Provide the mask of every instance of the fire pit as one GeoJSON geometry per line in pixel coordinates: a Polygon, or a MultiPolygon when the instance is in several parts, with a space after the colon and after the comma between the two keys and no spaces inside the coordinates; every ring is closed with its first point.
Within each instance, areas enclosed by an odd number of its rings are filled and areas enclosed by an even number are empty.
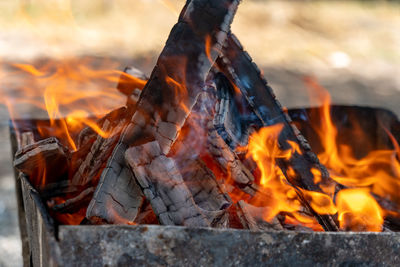
{"type": "Polygon", "coordinates": [[[288,111],[281,106],[258,68],[229,29],[238,5],[239,0],[193,0],[187,2],[162,51],[150,77],[133,68],[127,68],[121,77],[118,87],[128,98],[125,106],[114,110],[97,120],[87,119],[85,128],[73,127],[71,117],[46,120],[13,120],[12,134],[15,154],[14,165],[18,171],[18,186],[21,190],[21,230],[25,244],[24,250],[34,265],[144,265],[221,265],[301,264],[306,265],[333,262],[337,264],[395,264],[399,259],[393,255],[400,245],[394,232],[400,229],[400,200],[397,193],[400,188],[400,129],[398,119],[389,111],[359,107],[330,106],[329,96],[310,76],[304,80],[324,103],[323,107],[288,111]],[[357,231],[388,232],[379,234],[333,233],[340,231],[357,231]],[[372,253],[366,244],[372,244],[380,253],[372,253]]]}
{"type": "MultiPolygon", "coordinates": [[[[194,228],[171,226],[145,225],[124,226],[120,225],[82,225],[76,226],[56,224],[49,214],[40,194],[33,188],[25,175],[20,175],[21,191],[24,200],[20,202],[20,222],[26,222],[21,225],[21,231],[26,242],[25,263],[30,261],[36,266],[116,265],[121,266],[133,264],[138,265],[211,265],[215,266],[236,265],[262,265],[275,264],[288,265],[295,264],[303,266],[329,263],[340,266],[364,265],[368,266],[379,265],[396,265],[399,261],[400,237],[398,233],[388,232],[381,233],[331,232],[277,231],[257,231],[226,229],[194,228]]],[[[392,113],[382,109],[346,106],[332,106],[333,121],[341,133],[352,131],[359,126],[369,134],[369,142],[375,148],[383,148],[391,145],[382,125],[391,130],[398,140],[400,133],[400,123],[392,113]],[[359,122],[358,126],[351,123],[352,119],[359,122]]],[[[318,108],[288,110],[290,115],[314,147],[320,146],[316,133],[312,131],[306,118],[318,114],[318,108]]],[[[20,132],[32,131],[39,136],[35,129],[38,121],[22,120],[14,122],[20,132]]],[[[357,146],[357,140],[350,140],[347,135],[339,135],[339,142],[357,146]]],[[[11,131],[15,152],[17,148],[14,128],[11,131]]]]}

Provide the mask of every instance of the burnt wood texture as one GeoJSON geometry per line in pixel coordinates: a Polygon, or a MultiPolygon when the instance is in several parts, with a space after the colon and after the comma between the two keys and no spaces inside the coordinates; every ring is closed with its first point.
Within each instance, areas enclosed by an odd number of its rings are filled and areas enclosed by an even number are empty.
{"type": "MultiPolygon", "coordinates": [[[[225,40],[238,5],[238,0],[213,1],[209,0],[195,0],[187,2],[179,18],[178,22],[173,28],[164,48],[150,77],[140,96],[138,103],[133,110],[128,110],[128,114],[133,113],[132,118],[122,134],[111,155],[101,175],[100,180],[103,184],[113,180],[125,173],[129,173],[124,160],[124,154],[128,147],[140,145],[153,140],[157,141],[163,154],[167,154],[175,141],[181,128],[197,100],[198,96],[203,90],[207,76],[225,40]]],[[[94,198],[87,211],[87,217],[91,217],[96,198],[94,198]]],[[[95,197],[101,189],[99,188],[95,191],[95,197]]]]}
{"type": "Polygon", "coordinates": [[[314,184],[314,176],[311,169],[317,169],[321,174],[322,182],[325,186],[334,183],[325,167],[319,162],[318,158],[311,149],[310,145],[300,132],[292,122],[290,117],[283,109],[276,97],[250,56],[244,50],[237,38],[231,32],[222,51],[222,56],[218,59],[217,63],[220,68],[231,81],[238,87],[261,122],[263,126],[268,126],[276,124],[282,124],[283,128],[278,138],[278,142],[282,150],[287,150],[291,148],[289,141],[294,142],[300,148],[301,153],[295,152],[289,160],[277,159],[278,164],[292,186],[295,187],[301,201],[311,210],[318,221],[325,230],[330,231],[337,231],[338,227],[332,217],[328,215],[320,215],[312,210],[299,188],[324,193],[319,184],[314,184]],[[288,172],[290,168],[294,170],[294,175],[288,172]]]}

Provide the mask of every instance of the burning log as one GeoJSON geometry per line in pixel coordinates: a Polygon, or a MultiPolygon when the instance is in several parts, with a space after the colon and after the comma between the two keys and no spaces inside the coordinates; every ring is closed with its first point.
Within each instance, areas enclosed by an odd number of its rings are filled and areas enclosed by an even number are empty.
{"type": "Polygon", "coordinates": [[[142,72],[138,69],[133,67],[126,67],[123,72],[120,78],[117,88],[120,92],[127,96],[127,107],[130,108],[133,106],[136,106],[137,101],[139,100],[140,94],[146,82],[149,78],[142,72]]]}
{"type": "Polygon", "coordinates": [[[148,82],[143,90],[138,103],[137,110],[132,121],[137,126],[129,128],[124,137],[128,144],[138,143],[140,137],[146,132],[158,141],[164,154],[168,153],[186,119],[195,103],[198,96],[204,88],[205,81],[210,69],[216,58],[224,42],[239,1],[235,0],[214,1],[208,0],[194,0],[187,3],[181,14],[178,22],[173,28],[148,82]]]}
{"type": "Polygon", "coordinates": [[[123,116],[127,109],[123,107],[110,113],[103,118],[101,131],[105,134],[110,136],[105,137],[98,134],[96,139],[91,146],[79,168],[72,178],[72,183],[75,185],[84,185],[89,183],[99,175],[99,171],[102,170],[102,166],[106,164],[105,163],[113,150],[126,123],[123,116]]]}
{"type": "MultiPolygon", "coordinates": [[[[65,147],[55,138],[55,137],[51,137],[25,146],[16,152],[14,162],[14,167],[20,171],[31,177],[36,177],[44,182],[51,182],[58,179],[67,172],[69,165],[69,150],[65,147]]],[[[28,143],[34,140],[31,136],[26,136],[24,142],[28,143]]]]}
{"type": "Polygon", "coordinates": [[[237,203],[238,210],[237,208],[238,217],[243,226],[243,228],[257,231],[258,230],[262,230],[273,231],[282,230],[284,229],[278,219],[274,217],[270,224],[262,218],[263,208],[253,206],[244,202],[243,199],[237,203]]]}
{"type": "Polygon", "coordinates": [[[73,198],[69,199],[64,202],[63,203],[52,206],[51,209],[56,212],[65,213],[73,213],[77,211],[88,204],[94,191],[94,187],[90,187],[83,191],[77,196],[73,198]]]}
{"type": "Polygon", "coordinates": [[[153,138],[158,141],[163,153],[167,154],[178,135],[179,130],[183,125],[199,94],[203,89],[206,77],[225,39],[239,1],[235,0],[224,0],[217,3],[209,0],[194,0],[187,3],[177,23],[172,30],[165,47],[161,54],[150,78],[142,92],[133,117],[115,147],[101,175],[101,181],[114,180],[113,176],[119,176],[124,167],[123,156],[129,145],[136,145],[147,141],[153,138]],[[205,45],[207,41],[209,46],[205,45]]]}
{"type": "Polygon", "coordinates": [[[207,126],[209,127],[207,142],[208,146],[208,150],[213,157],[219,165],[235,182],[243,191],[251,195],[255,194],[254,178],[251,172],[245,167],[236,154],[230,148],[220,136],[211,123],[207,126]]]}
{"type": "Polygon", "coordinates": [[[189,159],[182,161],[176,161],[176,164],[184,180],[186,185],[190,191],[196,204],[201,208],[208,211],[214,211],[223,210],[227,208],[231,205],[231,200],[229,196],[224,192],[216,180],[215,176],[207,166],[199,159],[189,159]]]}
{"type": "Polygon", "coordinates": [[[173,160],[165,156],[162,152],[161,148],[157,142],[153,141],[144,145],[130,148],[126,151],[125,157],[132,170],[137,181],[147,199],[150,201],[151,205],[161,224],[166,225],[182,225],[195,227],[202,226],[210,226],[210,223],[195,202],[181,175],[177,169],[173,160]]]}
{"type": "Polygon", "coordinates": [[[125,168],[121,171],[120,176],[108,176],[108,180],[101,180],[87,210],[86,217],[91,222],[97,224],[103,223],[126,224],[130,224],[134,222],[143,203],[143,196],[139,186],[135,182],[129,169],[125,168]]]}
{"type": "MultiPolygon", "coordinates": [[[[323,192],[320,186],[314,183],[314,176],[311,169],[316,169],[321,175],[322,180],[321,184],[327,186],[334,184],[333,180],[329,176],[327,169],[320,163],[317,156],[313,153],[309,144],[294,125],[289,117],[283,110],[272,91],[249,55],[244,51],[240,43],[234,35],[230,34],[224,47],[222,52],[222,56],[218,59],[217,64],[234,84],[239,88],[263,126],[268,126],[280,123],[284,126],[278,138],[278,142],[282,150],[287,150],[291,148],[290,142],[294,143],[300,148],[301,153],[294,152],[289,161],[282,159],[278,159],[278,163],[291,185],[295,187],[301,201],[311,210],[312,209],[298,188],[303,188],[310,191],[323,192]],[[294,170],[294,175],[289,173],[289,169],[294,170]]],[[[316,212],[313,212],[315,216],[324,229],[330,231],[337,231],[338,227],[332,217],[327,215],[320,215],[316,212]]]]}

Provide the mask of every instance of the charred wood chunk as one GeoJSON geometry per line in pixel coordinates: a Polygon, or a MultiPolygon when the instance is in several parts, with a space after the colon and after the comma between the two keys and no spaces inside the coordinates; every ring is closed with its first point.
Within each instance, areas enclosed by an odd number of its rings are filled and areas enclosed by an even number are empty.
{"type": "Polygon", "coordinates": [[[16,152],[14,160],[14,167],[29,176],[32,179],[36,177],[37,181],[30,181],[36,186],[43,183],[53,182],[57,180],[66,173],[69,167],[69,157],[70,157],[68,148],[64,147],[54,136],[25,146],[16,152]]]}
{"type": "Polygon", "coordinates": [[[231,205],[231,199],[222,189],[211,170],[199,159],[187,159],[177,161],[177,166],[184,180],[186,185],[189,189],[191,193],[196,204],[201,208],[205,210],[212,211],[223,210],[227,208],[231,205]]]}
{"type": "Polygon", "coordinates": [[[222,169],[229,175],[230,175],[234,182],[238,184],[241,189],[247,190],[250,192],[255,191],[250,188],[254,181],[254,177],[250,171],[245,167],[236,154],[225,142],[219,135],[213,126],[209,123],[208,142],[208,150],[212,156],[222,169]]]}
{"type": "Polygon", "coordinates": [[[151,204],[154,212],[157,216],[161,224],[166,225],[183,225],[191,227],[205,227],[211,225],[201,210],[195,203],[191,194],[184,182],[182,177],[173,160],[167,157],[163,154],[157,140],[144,145],[133,147],[128,149],[125,154],[125,158],[132,170],[135,178],[142,189],[144,194],[151,204]]]}
{"type": "Polygon", "coordinates": [[[86,207],[92,197],[94,190],[93,186],[84,190],[77,196],[67,200],[63,203],[52,206],[51,209],[56,212],[65,213],[73,213],[79,211],[81,208],[86,207]]]}
{"type": "Polygon", "coordinates": [[[219,72],[214,75],[214,81],[216,85],[218,102],[216,104],[216,112],[213,123],[215,128],[224,141],[229,145],[232,150],[239,146],[243,146],[247,145],[249,134],[253,127],[253,125],[259,125],[260,121],[250,109],[244,98],[235,94],[235,88],[226,76],[223,73],[219,72]]]}
{"type": "Polygon", "coordinates": [[[276,216],[269,222],[265,221],[262,216],[267,211],[268,207],[256,207],[241,200],[237,203],[238,209],[238,216],[244,228],[252,230],[262,230],[275,231],[284,230],[280,222],[276,216]]]}
{"type": "Polygon", "coordinates": [[[130,67],[126,67],[121,75],[118,83],[117,88],[120,92],[127,96],[127,107],[135,106],[139,98],[141,91],[149,78],[142,72],[138,68],[130,67]]]}
{"type": "MultiPolygon", "coordinates": [[[[129,107],[128,113],[134,113],[130,121],[118,142],[117,149],[125,149],[129,146],[137,146],[155,140],[160,144],[163,153],[167,154],[177,137],[179,132],[204,86],[207,75],[216,58],[230,28],[239,0],[224,0],[220,1],[206,0],[193,0],[186,3],[178,22],[173,28],[163,50],[160,55],[156,65],[146,85],[142,91],[135,112],[129,107]]],[[[114,157],[107,162],[106,170],[112,165],[123,165],[124,161],[119,157],[114,157]]],[[[106,176],[108,171],[101,175],[106,176]]]]}
{"type": "Polygon", "coordinates": [[[19,149],[20,149],[31,144],[35,142],[34,137],[34,136],[33,132],[29,131],[30,132],[25,132],[21,133],[19,149]]]}
{"type": "Polygon", "coordinates": [[[102,170],[105,166],[107,162],[108,157],[112,154],[113,150],[119,139],[121,133],[126,125],[126,121],[124,117],[120,118],[117,118],[113,120],[105,119],[101,129],[106,136],[97,135],[96,139],[91,146],[90,150],[74,175],[71,182],[75,185],[82,185],[87,184],[99,177],[102,170]]]}
{"type": "MultiPolygon", "coordinates": [[[[300,153],[295,152],[289,160],[279,159],[277,161],[283,172],[292,186],[306,189],[312,191],[323,192],[319,184],[315,184],[312,169],[316,169],[321,173],[322,183],[326,186],[331,186],[335,183],[330,177],[328,171],[319,161],[306,140],[292,122],[289,116],[283,111],[282,107],[276,98],[272,90],[267,84],[266,80],[262,76],[260,71],[254,63],[249,55],[243,49],[241,45],[235,36],[230,34],[224,47],[222,52],[222,56],[218,59],[217,64],[227,77],[240,89],[242,94],[246,97],[248,103],[261,122],[263,126],[268,126],[276,124],[282,124],[283,128],[278,138],[279,147],[283,150],[291,149],[291,143],[295,143],[300,148],[300,153]],[[293,169],[293,173],[288,171],[293,169]]],[[[315,217],[316,217],[325,230],[337,231],[338,227],[332,217],[327,215],[322,216],[314,212],[315,217]]],[[[301,190],[295,190],[299,193],[299,198],[304,202],[305,198],[301,194],[301,190]]],[[[309,207],[308,203],[303,203],[309,207]]]]}
{"type": "MultiPolygon", "coordinates": [[[[182,12],[178,22],[173,28],[148,82],[142,92],[138,104],[137,110],[144,119],[146,125],[151,125],[150,132],[159,143],[164,154],[167,154],[197,99],[204,87],[206,78],[224,42],[238,4],[239,0],[224,0],[220,1],[204,0],[192,0],[187,4],[182,12]]],[[[137,134],[133,131],[128,141],[132,144],[137,134]]]]}
{"type": "Polygon", "coordinates": [[[112,175],[107,175],[107,179],[101,179],[98,185],[92,200],[91,200],[87,210],[86,215],[89,221],[95,224],[103,223],[124,224],[133,224],[138,214],[138,212],[143,203],[143,196],[140,188],[133,179],[131,172],[127,167],[123,167],[118,174],[111,168],[108,172],[112,172],[112,175]]]}

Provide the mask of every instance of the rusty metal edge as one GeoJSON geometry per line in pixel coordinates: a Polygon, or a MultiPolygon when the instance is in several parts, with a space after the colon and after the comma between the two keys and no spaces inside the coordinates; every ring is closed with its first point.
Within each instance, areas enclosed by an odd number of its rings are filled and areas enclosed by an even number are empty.
{"type": "Polygon", "coordinates": [[[52,219],[46,210],[45,206],[40,197],[38,192],[33,188],[24,174],[20,174],[19,179],[21,183],[23,203],[26,218],[26,232],[28,237],[29,243],[30,266],[64,266],[61,256],[61,251],[59,247],[59,243],[56,239],[56,228],[52,219]]]}

